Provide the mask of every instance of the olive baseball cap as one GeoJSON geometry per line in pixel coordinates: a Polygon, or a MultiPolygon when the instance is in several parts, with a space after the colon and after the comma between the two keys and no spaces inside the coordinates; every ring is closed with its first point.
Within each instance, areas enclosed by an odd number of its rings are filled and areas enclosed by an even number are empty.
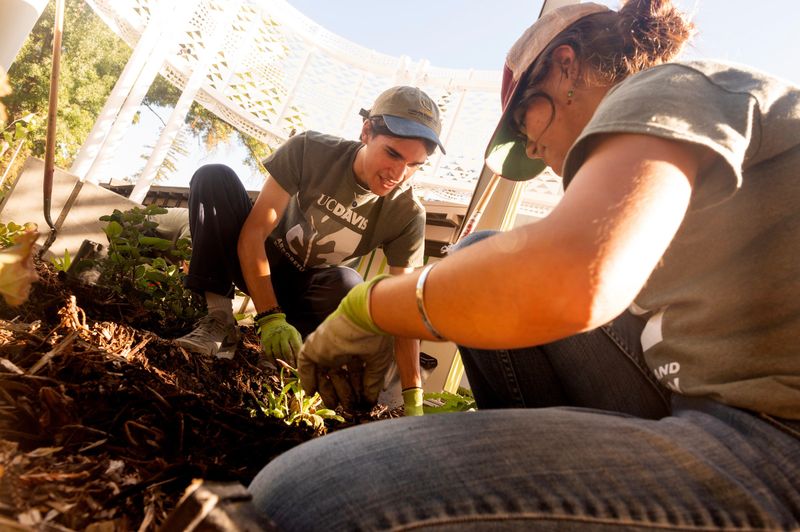
{"type": "Polygon", "coordinates": [[[508,52],[503,71],[501,90],[502,115],[485,153],[486,164],[494,173],[514,181],[525,181],[535,177],[544,170],[546,165],[541,159],[529,159],[526,154],[526,142],[515,128],[513,121],[513,111],[525,86],[520,81],[550,43],[558,34],[583,17],[597,13],[609,11],[608,7],[595,3],[582,3],[563,6],[548,12],[540,18],[522,34],[508,52]]]}
{"type": "Polygon", "coordinates": [[[422,138],[432,141],[441,149],[442,153],[446,153],[439,137],[441,130],[441,125],[439,109],[435,102],[424,92],[418,88],[407,86],[397,86],[389,89],[380,94],[369,111],[362,109],[360,113],[365,118],[381,116],[389,130],[398,137],[409,137],[422,138]]]}

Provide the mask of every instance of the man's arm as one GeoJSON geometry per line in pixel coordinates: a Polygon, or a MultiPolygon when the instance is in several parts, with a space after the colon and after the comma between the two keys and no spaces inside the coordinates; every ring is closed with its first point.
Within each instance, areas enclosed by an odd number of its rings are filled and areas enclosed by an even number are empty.
{"type": "Polygon", "coordinates": [[[277,300],[270,280],[270,269],[265,250],[265,241],[276,226],[284,212],[290,198],[289,194],[270,176],[268,175],[260,193],[240,232],[238,243],[238,254],[243,275],[251,298],[257,312],[264,311],[277,305],[277,300]]]}
{"type": "MultiPolygon", "coordinates": [[[[419,363],[420,343],[418,339],[395,336],[394,340],[395,354],[402,389],[417,388],[422,388],[421,374],[419,363]]],[[[413,268],[409,267],[407,268],[390,266],[389,271],[391,275],[401,275],[413,272],[413,268]]]]}

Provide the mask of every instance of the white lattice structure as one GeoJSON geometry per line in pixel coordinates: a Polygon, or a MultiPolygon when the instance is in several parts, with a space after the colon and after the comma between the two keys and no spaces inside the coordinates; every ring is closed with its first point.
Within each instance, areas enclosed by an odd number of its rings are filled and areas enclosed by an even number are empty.
{"type": "MultiPolygon", "coordinates": [[[[442,69],[424,60],[413,62],[407,56],[394,57],[360,46],[326,30],[282,0],[175,0],[179,7],[164,8],[165,0],[86,0],[111,29],[134,48],[146,37],[158,40],[151,58],[160,62],[159,72],[193,99],[241,131],[276,147],[295,131],[311,129],[356,139],[362,123],[357,110],[369,106],[380,91],[397,84],[417,85],[428,93],[442,109],[443,129],[441,137],[447,149],[447,156],[437,152],[415,176],[415,185],[422,199],[467,205],[483,167],[483,153],[500,113],[499,95],[500,71],[442,69]],[[159,16],[167,26],[158,34],[148,27],[159,16]]],[[[526,184],[520,212],[538,218],[547,213],[561,196],[561,181],[553,175],[545,175],[526,184]]],[[[113,141],[97,151],[114,150],[113,141]]],[[[154,152],[153,163],[160,167],[161,161],[154,152]]],[[[87,159],[81,162],[87,169],[93,163],[87,159]]],[[[161,144],[172,142],[168,135],[161,144]]],[[[178,112],[175,121],[183,121],[178,112]]]]}

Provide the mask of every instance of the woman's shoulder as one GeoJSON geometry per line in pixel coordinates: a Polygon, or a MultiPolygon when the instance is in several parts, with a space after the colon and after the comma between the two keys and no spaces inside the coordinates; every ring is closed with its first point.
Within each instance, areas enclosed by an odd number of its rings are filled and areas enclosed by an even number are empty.
{"type": "Polygon", "coordinates": [[[716,60],[696,60],[665,63],[648,69],[631,76],[613,89],[609,94],[620,91],[624,92],[632,90],[641,91],[654,90],[653,96],[672,90],[689,91],[699,86],[710,86],[727,93],[746,93],[760,101],[767,102],[783,94],[800,91],[797,87],[788,81],[747,65],[716,60]]]}

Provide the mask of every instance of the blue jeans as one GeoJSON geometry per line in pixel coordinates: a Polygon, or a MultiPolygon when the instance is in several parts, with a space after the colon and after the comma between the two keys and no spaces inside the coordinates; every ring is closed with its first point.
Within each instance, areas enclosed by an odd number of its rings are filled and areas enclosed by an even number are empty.
{"type": "Polygon", "coordinates": [[[667,395],[644,368],[637,337],[642,325],[632,316],[624,315],[598,330],[529,349],[493,352],[460,348],[480,411],[382,421],[339,431],[296,447],[268,464],[250,484],[256,505],[284,530],[394,530],[415,528],[443,530],[594,530],[614,528],[691,530],[724,529],[797,529],[800,525],[800,423],[765,418],[708,400],[667,395]]]}
{"type": "MultiPolygon", "coordinates": [[[[237,248],[239,233],[252,208],[252,203],[243,185],[231,168],[219,163],[201,166],[191,178],[189,200],[189,222],[192,239],[192,253],[186,283],[187,288],[200,292],[208,291],[230,297],[234,296],[234,285],[247,294],[248,289],[241,271],[237,248]]],[[[287,315],[287,319],[305,337],[317,327],[337,306],[350,289],[363,280],[355,270],[342,266],[299,271],[272,246],[265,244],[271,272],[271,282],[279,304],[287,315]]]]}

